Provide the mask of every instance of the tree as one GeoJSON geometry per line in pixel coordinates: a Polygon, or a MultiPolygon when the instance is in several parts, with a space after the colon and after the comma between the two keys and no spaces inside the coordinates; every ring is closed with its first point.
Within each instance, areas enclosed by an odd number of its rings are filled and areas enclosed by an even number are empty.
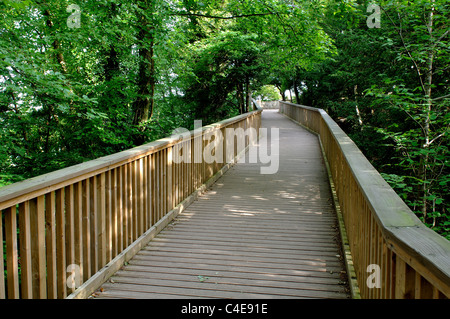
{"type": "Polygon", "coordinates": [[[369,1],[330,1],[321,24],[326,32],[332,37],[337,48],[337,54],[318,63],[313,70],[300,69],[297,82],[301,82],[300,91],[300,103],[325,108],[350,136],[398,193],[426,224],[447,237],[450,233],[450,206],[447,202],[445,188],[449,181],[448,144],[448,104],[449,27],[448,23],[449,5],[444,1],[381,1],[381,28],[370,28],[367,23],[369,1]]]}

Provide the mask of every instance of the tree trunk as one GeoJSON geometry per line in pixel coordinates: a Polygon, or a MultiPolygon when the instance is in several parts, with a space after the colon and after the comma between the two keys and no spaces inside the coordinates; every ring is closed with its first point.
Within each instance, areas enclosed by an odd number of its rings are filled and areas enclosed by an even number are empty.
{"type": "Polygon", "coordinates": [[[300,96],[298,88],[296,79],[294,77],[293,83],[293,87],[296,100],[296,103],[299,104],[300,98],[300,96]]]}
{"type": "MultiPolygon", "coordinates": [[[[55,49],[55,54],[56,60],[61,66],[62,73],[67,73],[67,67],[65,62],[64,57],[60,49],[60,45],[59,40],[55,39],[52,44],[54,51],[55,49]]],[[[53,27],[53,22],[50,17],[51,17],[50,11],[47,9],[45,9],[43,14],[46,18],[46,24],[51,30],[53,27]]]]}
{"type": "Polygon", "coordinates": [[[279,91],[282,98],[282,101],[286,101],[286,96],[285,92],[282,88],[282,86],[278,86],[278,85],[276,86],[279,91]]]}
{"type": "MultiPolygon", "coordinates": [[[[428,14],[427,26],[430,38],[430,49],[427,56],[425,78],[424,85],[425,91],[426,107],[425,111],[424,136],[425,143],[422,148],[428,148],[430,141],[430,126],[432,106],[432,99],[431,95],[432,91],[433,67],[434,54],[433,49],[433,27],[434,4],[428,14]]],[[[427,199],[429,193],[429,184],[425,182],[428,180],[427,172],[429,161],[429,157],[426,151],[422,157],[423,164],[422,171],[422,179],[423,183],[422,188],[422,214],[425,222],[427,215],[428,206],[427,199]]],[[[436,1],[432,0],[433,4],[436,1]]]]}
{"type": "Polygon", "coordinates": [[[243,114],[244,112],[245,105],[245,101],[243,85],[242,83],[238,81],[236,85],[236,91],[240,114],[243,114]]]}
{"type": "Polygon", "coordinates": [[[250,82],[249,76],[246,76],[246,112],[249,112],[251,107],[251,97],[250,82]]]}
{"type": "Polygon", "coordinates": [[[133,105],[134,115],[133,125],[138,125],[148,120],[152,114],[154,106],[154,94],[156,81],[155,76],[155,65],[153,57],[154,53],[154,39],[151,31],[152,27],[144,16],[141,16],[138,37],[138,42],[140,43],[139,54],[138,94],[138,96],[133,105]]]}
{"type": "Polygon", "coordinates": [[[359,108],[358,103],[358,97],[357,99],[358,94],[357,89],[357,85],[354,85],[354,89],[355,103],[355,109],[360,127],[361,131],[363,128],[363,123],[359,108]]]}

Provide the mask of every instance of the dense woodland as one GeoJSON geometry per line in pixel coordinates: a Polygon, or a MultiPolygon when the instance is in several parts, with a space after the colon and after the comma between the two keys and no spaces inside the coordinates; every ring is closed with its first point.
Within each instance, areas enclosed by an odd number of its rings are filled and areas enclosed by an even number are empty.
{"type": "Polygon", "coordinates": [[[375,1],[375,7],[368,1],[336,0],[119,0],[23,0],[3,0],[0,4],[0,187],[8,184],[133,147],[168,135],[177,127],[192,129],[194,120],[202,120],[204,125],[251,110],[251,97],[286,100],[325,109],[357,144],[367,157],[425,224],[450,239],[450,164],[449,160],[450,90],[450,4],[447,0],[375,1]]]}

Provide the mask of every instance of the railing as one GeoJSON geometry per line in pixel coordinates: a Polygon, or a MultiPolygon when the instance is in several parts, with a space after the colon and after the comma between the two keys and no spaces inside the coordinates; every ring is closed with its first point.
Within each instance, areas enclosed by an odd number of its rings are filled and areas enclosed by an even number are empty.
{"type": "Polygon", "coordinates": [[[249,128],[259,129],[261,121],[261,111],[259,110],[192,131],[184,136],[163,139],[138,147],[7,186],[0,189],[0,264],[0,299],[37,298],[66,298],[93,280],[106,280],[104,272],[115,261],[124,261],[123,256],[137,242],[174,210],[179,208],[186,199],[231,162],[250,144],[252,136],[244,136],[244,142],[240,141],[241,136],[227,135],[228,131],[242,132],[249,128]],[[203,154],[208,146],[208,152],[221,154],[223,160],[205,161],[203,154]],[[219,130],[223,140],[223,152],[219,152],[219,130]],[[191,159],[174,161],[174,153],[180,158],[191,159]]]}
{"type": "Polygon", "coordinates": [[[420,221],[373,167],[352,141],[329,116],[324,110],[284,102],[280,102],[280,112],[312,131],[318,134],[328,163],[344,222],[360,292],[362,298],[402,299],[407,298],[450,298],[450,242],[425,226],[420,221]]]}

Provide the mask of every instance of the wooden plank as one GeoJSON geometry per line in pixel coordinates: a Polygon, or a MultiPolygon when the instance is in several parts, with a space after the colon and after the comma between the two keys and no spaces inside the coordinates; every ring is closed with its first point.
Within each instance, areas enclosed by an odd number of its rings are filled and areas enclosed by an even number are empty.
{"type": "Polygon", "coordinates": [[[138,228],[139,210],[140,212],[139,203],[139,195],[140,197],[139,188],[139,174],[138,161],[134,161],[131,165],[131,177],[132,185],[131,183],[132,191],[131,203],[132,207],[132,216],[131,220],[132,228],[132,233],[131,242],[137,239],[138,228]]]}
{"type": "Polygon", "coordinates": [[[91,193],[91,179],[88,179],[82,182],[82,226],[83,234],[82,238],[83,246],[83,281],[86,281],[91,275],[92,266],[91,265],[91,228],[90,224],[91,216],[90,218],[91,201],[90,197],[91,193]]]}
{"type": "Polygon", "coordinates": [[[162,175],[161,177],[162,172],[161,167],[161,151],[156,153],[155,154],[155,168],[154,172],[155,176],[155,222],[156,222],[160,219],[161,213],[161,183],[162,175]]]}
{"type": "Polygon", "coordinates": [[[32,256],[32,270],[33,292],[33,298],[38,299],[47,299],[47,283],[46,260],[45,237],[45,196],[39,196],[35,201],[31,201],[30,209],[31,215],[31,231],[33,235],[31,258],[32,256]]]}
{"type": "Polygon", "coordinates": [[[244,238],[225,237],[225,236],[219,238],[212,236],[200,236],[202,234],[186,235],[175,233],[172,235],[161,234],[156,241],[160,241],[167,240],[165,241],[175,240],[180,243],[193,244],[204,242],[207,242],[211,244],[222,245],[228,245],[245,246],[254,248],[258,248],[289,249],[297,249],[297,246],[305,250],[317,250],[323,252],[329,251],[334,252],[336,251],[337,247],[334,243],[327,244],[323,243],[316,245],[310,243],[304,243],[296,241],[279,241],[275,242],[269,239],[264,240],[244,238]]]}
{"type": "MultiPolygon", "coordinates": [[[[75,245],[74,228],[75,230],[74,221],[74,185],[70,185],[65,187],[65,208],[62,213],[63,217],[62,217],[65,222],[65,257],[66,257],[64,274],[67,275],[67,269],[69,266],[74,264],[75,256],[75,245]]],[[[70,289],[68,286],[68,293],[74,292],[74,287],[70,289]]]]}
{"type": "Polygon", "coordinates": [[[16,205],[5,210],[5,240],[6,244],[7,282],[8,299],[19,299],[19,285],[18,262],[17,235],[17,222],[16,205]]]}
{"type": "Polygon", "coordinates": [[[75,243],[74,259],[74,263],[78,268],[80,273],[76,275],[80,277],[83,281],[83,222],[83,182],[79,182],[74,185],[74,237],[75,243]]]}
{"type": "MultiPolygon", "coordinates": [[[[173,149],[168,147],[167,152],[167,179],[166,177],[167,183],[167,201],[166,210],[168,211],[172,210],[174,206],[173,197],[173,149]]],[[[190,180],[192,184],[192,171],[190,175],[190,180]]],[[[195,190],[193,189],[192,189],[191,193],[195,190]]]]}
{"type": "Polygon", "coordinates": [[[123,238],[122,234],[123,234],[122,230],[123,212],[122,208],[123,206],[122,201],[123,197],[122,178],[123,177],[122,173],[122,169],[121,167],[116,169],[116,176],[117,190],[116,194],[117,198],[116,204],[117,222],[116,228],[117,244],[117,252],[116,257],[123,249],[123,238]]]}
{"type": "Polygon", "coordinates": [[[113,216],[112,209],[113,211],[112,202],[113,191],[112,180],[112,176],[114,169],[105,173],[105,264],[112,259],[113,249],[112,237],[113,229],[113,216]]]}
{"type": "Polygon", "coordinates": [[[149,213],[148,204],[149,199],[148,194],[148,157],[144,157],[142,163],[142,183],[143,209],[142,214],[143,218],[142,223],[142,233],[144,233],[147,229],[151,228],[150,227],[148,219],[148,211],[149,213]]]}
{"type": "Polygon", "coordinates": [[[99,251],[98,242],[98,213],[98,181],[97,176],[90,178],[89,185],[89,201],[89,223],[90,227],[89,231],[90,245],[90,255],[91,275],[95,274],[99,268],[98,260],[99,261],[98,255],[99,251]]]}
{"type": "Polygon", "coordinates": [[[133,182],[133,171],[132,169],[133,163],[129,163],[128,165],[127,163],[127,171],[126,169],[127,177],[127,198],[125,203],[127,207],[127,223],[126,221],[127,229],[127,234],[128,236],[127,241],[127,245],[125,246],[129,246],[133,241],[134,232],[133,234],[134,226],[133,222],[135,213],[135,212],[133,208],[133,199],[134,195],[133,182]]]}
{"type": "Polygon", "coordinates": [[[34,200],[32,200],[19,204],[19,231],[20,255],[21,277],[21,299],[33,299],[33,284],[32,279],[33,275],[32,271],[31,240],[30,206],[32,206],[33,215],[36,209],[36,205],[34,200]]]}
{"type": "Polygon", "coordinates": [[[200,249],[210,249],[223,251],[227,251],[231,248],[237,252],[245,252],[252,251],[264,253],[265,252],[269,252],[273,253],[274,250],[278,251],[282,254],[293,255],[309,256],[311,258],[321,258],[321,256],[323,260],[328,260],[327,256],[328,257],[336,257],[336,254],[333,254],[333,251],[328,251],[328,253],[318,250],[302,250],[294,248],[284,247],[286,248],[274,247],[261,247],[251,246],[243,244],[237,245],[223,244],[213,243],[203,244],[199,242],[179,241],[172,241],[162,240],[159,238],[155,238],[152,242],[152,246],[162,249],[167,246],[173,247],[175,242],[178,247],[187,250],[191,248],[200,249]]]}
{"type": "Polygon", "coordinates": [[[165,149],[161,151],[161,182],[160,186],[161,192],[161,199],[160,197],[161,205],[161,209],[160,213],[159,218],[161,218],[168,212],[167,209],[167,149],[165,149]]]}
{"type": "Polygon", "coordinates": [[[160,249],[163,246],[152,243],[143,249],[143,251],[152,251],[156,254],[182,253],[199,253],[209,255],[231,256],[238,257],[262,257],[278,259],[280,260],[309,261],[319,264],[326,263],[332,263],[336,262],[336,255],[329,254],[329,255],[324,254],[316,255],[299,250],[295,251],[289,250],[272,250],[268,249],[262,250],[258,250],[250,248],[246,249],[245,248],[239,249],[234,246],[222,247],[224,246],[202,245],[204,246],[196,245],[192,245],[192,247],[182,246],[177,246],[174,242],[164,244],[164,250],[160,249]]]}
{"type": "Polygon", "coordinates": [[[65,194],[64,189],[60,189],[55,192],[55,213],[56,235],[56,248],[57,286],[57,295],[58,299],[62,299],[67,296],[66,277],[66,249],[65,226],[65,194]]]}
{"type": "Polygon", "coordinates": [[[122,195],[121,204],[121,210],[122,214],[121,219],[121,223],[122,250],[126,248],[128,245],[128,229],[127,225],[128,221],[128,205],[127,207],[128,199],[128,191],[127,184],[128,186],[127,177],[128,179],[127,172],[127,166],[125,165],[121,167],[121,191],[122,195]]]}
{"type": "Polygon", "coordinates": [[[273,269],[282,268],[296,269],[297,266],[303,269],[307,269],[319,271],[340,270],[342,265],[337,258],[326,263],[322,261],[316,261],[306,258],[290,259],[283,256],[277,258],[274,256],[269,254],[257,257],[240,256],[221,254],[187,253],[167,253],[155,251],[150,251],[142,250],[136,258],[137,261],[140,258],[155,261],[163,261],[165,257],[169,261],[182,261],[189,259],[184,262],[188,263],[193,261],[198,262],[212,263],[214,264],[218,262],[223,265],[228,264],[234,264],[245,263],[246,265],[257,264],[264,264],[264,267],[270,268],[273,267],[273,269]]]}
{"type": "Polygon", "coordinates": [[[101,268],[106,264],[107,246],[106,220],[106,173],[101,173],[97,178],[97,203],[97,220],[96,218],[97,226],[97,234],[98,238],[97,241],[98,257],[98,261],[97,270],[101,268]]]}
{"type": "Polygon", "coordinates": [[[152,209],[153,211],[152,204],[152,175],[151,167],[152,163],[151,156],[146,157],[145,167],[146,165],[145,174],[146,174],[145,181],[146,193],[145,191],[146,203],[146,220],[147,218],[146,226],[146,230],[150,228],[153,224],[152,223],[152,209]]]}
{"type": "Polygon", "coordinates": [[[202,269],[198,268],[179,267],[162,267],[155,265],[145,265],[132,261],[127,267],[126,271],[117,272],[117,275],[124,274],[131,276],[159,279],[171,279],[183,281],[194,281],[198,282],[202,277],[206,280],[211,279],[226,283],[242,283],[251,284],[257,286],[261,286],[265,285],[273,287],[301,287],[303,282],[318,290],[335,291],[342,291],[345,286],[341,285],[341,279],[337,278],[310,276],[300,276],[293,274],[278,274],[274,272],[270,273],[234,271],[229,269],[219,270],[211,267],[202,269]]]}
{"type": "Polygon", "coordinates": [[[151,191],[150,195],[151,201],[151,224],[152,226],[157,223],[156,216],[156,209],[157,211],[156,202],[156,186],[156,161],[155,163],[156,154],[152,154],[150,157],[150,171],[149,169],[150,179],[151,191]]]}
{"type": "Polygon", "coordinates": [[[171,228],[176,228],[178,233],[191,232],[202,232],[203,234],[220,235],[227,235],[235,237],[237,236],[249,238],[268,238],[269,236],[275,240],[283,241],[285,240],[289,241],[300,240],[307,242],[322,243],[320,242],[328,243],[332,240],[335,234],[332,231],[324,233],[320,233],[310,232],[305,234],[302,232],[281,232],[283,228],[268,230],[263,233],[262,234],[256,226],[250,230],[244,226],[240,227],[232,227],[228,226],[222,227],[212,224],[201,227],[196,227],[193,221],[184,223],[177,219],[176,224],[171,228]]]}
{"type": "Polygon", "coordinates": [[[396,263],[396,282],[395,299],[409,299],[414,298],[415,290],[415,279],[416,279],[414,270],[406,263],[400,258],[397,258],[396,263]]]}
{"type": "Polygon", "coordinates": [[[111,197],[110,203],[111,207],[110,208],[111,219],[109,241],[110,239],[111,251],[111,255],[109,260],[113,259],[119,253],[118,248],[118,200],[120,197],[117,185],[118,185],[117,178],[118,168],[112,170],[110,174],[110,193],[111,191],[110,199],[111,197]]]}
{"type": "Polygon", "coordinates": [[[310,286],[304,288],[276,287],[269,286],[265,283],[261,283],[259,286],[251,285],[244,285],[242,281],[235,283],[228,283],[217,281],[207,279],[203,281],[183,281],[167,279],[162,280],[151,278],[127,276],[121,274],[114,277],[114,285],[129,284],[134,285],[134,290],[157,292],[181,290],[185,292],[191,290],[193,294],[198,293],[206,293],[210,291],[211,295],[218,294],[222,292],[231,292],[239,294],[244,293],[261,294],[272,297],[277,296],[289,297],[332,298],[346,298],[345,293],[326,290],[318,290],[310,286]]]}
{"type": "Polygon", "coordinates": [[[56,250],[56,219],[55,196],[55,191],[45,195],[45,218],[46,222],[45,226],[46,240],[46,255],[47,277],[47,298],[52,299],[57,299],[57,264],[56,257],[57,259],[56,250]]]}
{"type": "Polygon", "coordinates": [[[418,299],[432,299],[433,297],[433,286],[425,279],[418,273],[416,271],[415,286],[415,298],[418,299]]]}
{"type": "Polygon", "coordinates": [[[138,237],[143,234],[145,230],[144,215],[145,210],[144,201],[144,178],[145,174],[144,169],[144,160],[142,157],[137,163],[137,188],[138,186],[137,195],[138,195],[137,202],[138,211],[137,212],[137,236],[135,237],[138,237]]]}

